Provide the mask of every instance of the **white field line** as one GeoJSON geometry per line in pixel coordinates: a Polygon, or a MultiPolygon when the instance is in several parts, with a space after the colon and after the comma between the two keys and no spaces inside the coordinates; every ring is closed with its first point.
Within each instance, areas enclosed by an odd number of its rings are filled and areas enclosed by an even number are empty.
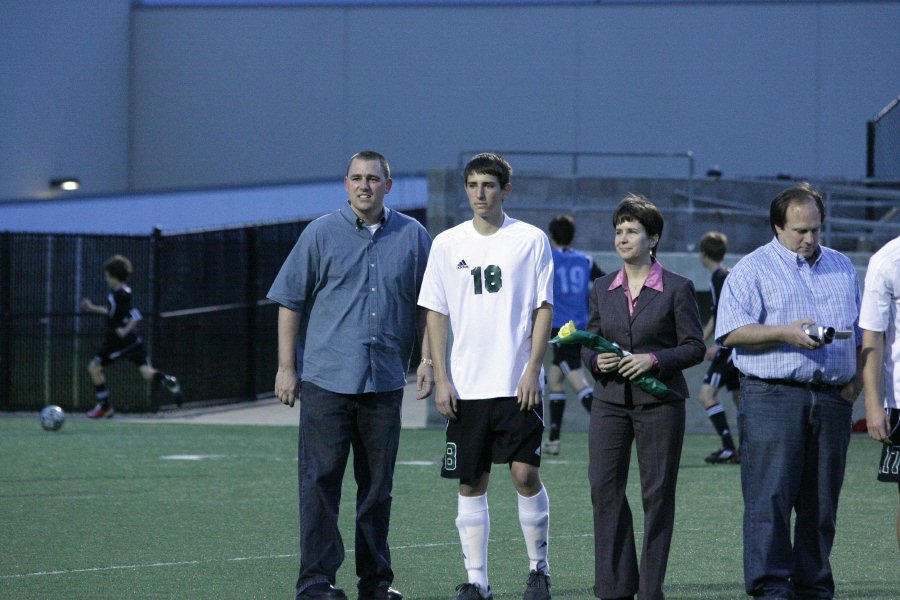
{"type": "MultiPolygon", "coordinates": [[[[205,564],[294,558],[298,557],[298,553],[261,556],[237,557],[222,559],[209,559],[136,564],[132,565],[114,565],[88,568],[45,571],[4,575],[0,575],[0,580],[17,579],[87,573],[105,572],[123,570],[130,570],[185,566],[205,564]]],[[[457,546],[459,541],[447,542],[402,545],[396,546],[392,545],[391,550],[419,549],[452,546],[457,546]]],[[[558,536],[552,539],[569,538],[579,538],[592,537],[594,533],[558,536]]],[[[514,540],[491,540],[495,542],[512,541],[514,540]]],[[[353,554],[353,550],[349,549],[346,554],[353,554]]]]}

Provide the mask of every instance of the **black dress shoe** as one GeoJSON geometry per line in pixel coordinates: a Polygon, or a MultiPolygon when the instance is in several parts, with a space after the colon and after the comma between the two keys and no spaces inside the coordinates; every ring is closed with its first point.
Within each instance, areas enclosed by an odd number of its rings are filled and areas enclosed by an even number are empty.
{"type": "Polygon", "coordinates": [[[297,596],[297,600],[347,600],[347,596],[344,591],[330,584],[324,583],[315,584],[305,589],[302,593],[297,596]]]}
{"type": "Polygon", "coordinates": [[[372,595],[359,595],[358,600],[404,600],[402,593],[392,587],[388,587],[385,589],[383,588],[378,590],[372,595]]]}
{"type": "Polygon", "coordinates": [[[403,600],[403,595],[397,590],[391,587],[387,588],[387,600],[403,600]]]}

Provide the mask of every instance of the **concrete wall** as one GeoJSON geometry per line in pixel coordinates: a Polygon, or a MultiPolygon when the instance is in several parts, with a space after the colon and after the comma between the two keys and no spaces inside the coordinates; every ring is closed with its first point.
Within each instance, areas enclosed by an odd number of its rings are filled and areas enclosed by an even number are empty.
{"type": "Polygon", "coordinates": [[[118,192],[128,189],[129,0],[3,0],[0,4],[0,199],[54,197],[48,185],[52,177],[74,175],[81,178],[84,188],[92,193],[118,192]]]}
{"type": "MultiPolygon", "coordinates": [[[[347,155],[363,146],[383,149],[400,173],[456,164],[459,151],[472,149],[603,150],[694,150],[699,173],[716,163],[729,175],[790,172],[796,175],[858,177],[864,173],[865,122],[900,91],[900,3],[884,1],[513,6],[378,6],[334,8],[291,6],[177,8],[132,6],[130,0],[4,0],[0,12],[0,199],[48,197],[47,182],[55,175],[77,174],[88,194],[330,178],[340,174],[347,155]]],[[[683,166],[672,161],[598,160],[590,167],[596,174],[683,177],[683,166]]],[[[539,159],[541,166],[562,172],[567,165],[539,159]]]]}
{"type": "MultiPolygon", "coordinates": [[[[382,148],[399,172],[454,165],[462,149],[695,151],[699,172],[716,163],[728,174],[792,174],[860,177],[865,169],[865,122],[900,92],[900,4],[893,2],[777,2],[661,5],[365,7],[329,8],[280,7],[138,8],[135,14],[134,184],[142,188],[332,176],[351,152],[364,147],[382,148]]],[[[682,166],[664,161],[596,161],[597,174],[683,176],[682,166]]]]}

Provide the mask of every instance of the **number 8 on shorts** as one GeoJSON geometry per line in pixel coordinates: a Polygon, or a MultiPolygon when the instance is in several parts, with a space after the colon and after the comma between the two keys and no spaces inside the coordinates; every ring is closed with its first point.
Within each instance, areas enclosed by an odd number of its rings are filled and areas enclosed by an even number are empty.
{"type": "Polygon", "coordinates": [[[448,471],[452,471],[456,469],[457,463],[457,448],[456,444],[452,442],[447,442],[444,459],[444,469],[448,471]]]}

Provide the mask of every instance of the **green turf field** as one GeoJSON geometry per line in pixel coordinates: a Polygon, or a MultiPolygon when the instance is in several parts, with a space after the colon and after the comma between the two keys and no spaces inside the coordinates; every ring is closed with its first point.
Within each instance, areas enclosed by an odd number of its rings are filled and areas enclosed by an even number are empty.
{"type": "MultiPolygon", "coordinates": [[[[188,425],[70,419],[59,433],[43,432],[35,418],[0,418],[0,598],[5,599],[290,599],[297,567],[296,428],[287,427],[188,425]]],[[[677,521],[667,580],[667,598],[734,599],[742,597],[739,467],[704,465],[702,458],[717,445],[712,435],[686,438],[679,484],[677,521]]],[[[437,461],[442,452],[442,430],[404,431],[395,482],[391,541],[397,586],[409,600],[448,600],[465,577],[455,525],[456,495],[454,483],[439,479],[437,461]]],[[[900,598],[900,574],[894,527],[898,498],[896,486],[876,483],[873,475],[879,447],[861,436],[852,441],[833,558],[840,598],[900,598]]],[[[562,455],[544,463],[543,476],[551,498],[551,562],[554,598],[592,598],[592,525],[587,481],[586,434],[565,434],[562,455]]],[[[492,519],[489,572],[497,600],[520,599],[528,568],[516,514],[515,494],[503,469],[498,469],[489,495],[492,519]]],[[[348,477],[341,509],[348,554],[337,585],[355,592],[352,545],[353,483],[348,477]]],[[[637,474],[633,467],[630,496],[634,512],[640,515],[637,474]]]]}

